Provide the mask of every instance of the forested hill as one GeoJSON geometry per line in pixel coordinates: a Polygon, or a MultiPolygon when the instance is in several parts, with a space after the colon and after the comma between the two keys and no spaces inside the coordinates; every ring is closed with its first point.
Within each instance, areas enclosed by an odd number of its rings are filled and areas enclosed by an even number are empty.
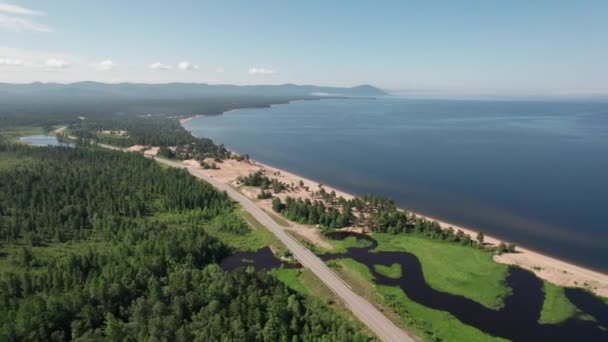
{"type": "Polygon", "coordinates": [[[136,341],[148,340],[169,341],[366,341],[367,337],[354,324],[339,316],[315,299],[297,294],[268,273],[249,269],[226,274],[216,263],[233,251],[210,232],[219,229],[231,234],[246,235],[252,232],[234,211],[235,205],[227,196],[182,170],[162,167],[141,155],[85,148],[35,147],[9,144],[0,140],[0,341],[46,341],[87,340],[136,341]]]}
{"type": "Polygon", "coordinates": [[[288,84],[278,85],[247,85],[243,86],[231,85],[217,85],[190,83],[149,84],[129,83],[112,84],[93,82],[80,82],[70,84],[48,83],[14,84],[0,83],[0,103],[8,103],[25,98],[35,101],[41,99],[46,101],[94,99],[102,100],[107,99],[121,100],[134,99],[168,99],[234,97],[290,97],[301,98],[311,96],[331,96],[368,97],[389,95],[386,92],[370,85],[362,85],[348,88],[342,87],[325,87],[321,86],[288,84]]]}

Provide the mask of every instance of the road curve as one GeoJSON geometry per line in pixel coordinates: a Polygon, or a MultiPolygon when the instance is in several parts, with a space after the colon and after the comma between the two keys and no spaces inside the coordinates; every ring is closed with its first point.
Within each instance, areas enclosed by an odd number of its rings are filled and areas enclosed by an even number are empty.
{"type": "Polygon", "coordinates": [[[228,185],[218,181],[194,168],[159,157],[154,157],[155,161],[174,167],[187,169],[189,173],[208,182],[218,189],[225,192],[236,201],[270,231],[287,247],[303,266],[309,269],[329,288],[346,303],[354,315],[379,337],[382,341],[416,341],[393,323],[368,301],[356,294],[335,274],[327,267],[323,261],[289,235],[271,218],[250,200],[228,185]]]}

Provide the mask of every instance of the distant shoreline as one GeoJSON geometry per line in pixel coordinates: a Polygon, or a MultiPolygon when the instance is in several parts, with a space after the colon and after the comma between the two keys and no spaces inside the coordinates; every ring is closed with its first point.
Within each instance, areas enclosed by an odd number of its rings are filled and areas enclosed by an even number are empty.
{"type": "MultiPolygon", "coordinates": [[[[494,260],[499,263],[519,266],[533,272],[540,278],[560,286],[569,287],[583,287],[602,297],[608,297],[608,275],[594,270],[549,256],[521,246],[517,243],[517,253],[507,253],[494,256],[494,260]]],[[[469,228],[452,224],[448,222],[434,218],[428,215],[424,215],[408,209],[403,209],[431,221],[436,221],[444,228],[452,227],[455,231],[460,230],[469,235],[474,239],[478,232],[469,228]]],[[[265,169],[293,177],[294,179],[301,179],[308,183],[320,184],[314,180],[250,159],[251,162],[260,166],[265,169]]],[[[338,196],[342,196],[348,199],[356,196],[327,184],[323,184],[327,191],[335,190],[338,196]]],[[[484,242],[496,245],[503,241],[484,232],[484,242]]],[[[180,119],[181,125],[195,118],[210,115],[196,115],[180,119]]],[[[238,108],[225,111],[219,114],[221,115],[234,111],[248,108],[238,108]]],[[[276,104],[270,106],[288,104],[294,101],[276,104]]]]}

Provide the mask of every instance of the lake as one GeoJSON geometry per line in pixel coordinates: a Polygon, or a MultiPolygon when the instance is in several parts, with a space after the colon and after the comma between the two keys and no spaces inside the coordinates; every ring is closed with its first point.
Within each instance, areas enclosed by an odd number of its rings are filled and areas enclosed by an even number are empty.
{"type": "Polygon", "coordinates": [[[56,136],[40,135],[32,135],[30,136],[26,136],[19,138],[19,141],[30,144],[36,146],[73,146],[68,143],[64,143],[59,141],[56,136]]]}
{"type": "Polygon", "coordinates": [[[255,159],[358,195],[374,193],[392,197],[399,206],[492,235],[553,256],[602,271],[608,272],[608,230],[604,222],[608,192],[608,103],[465,101],[411,100],[396,98],[339,100],[301,101],[271,107],[237,110],[222,115],[199,117],[185,123],[185,127],[197,136],[208,137],[238,152],[249,154],[255,159]]]}

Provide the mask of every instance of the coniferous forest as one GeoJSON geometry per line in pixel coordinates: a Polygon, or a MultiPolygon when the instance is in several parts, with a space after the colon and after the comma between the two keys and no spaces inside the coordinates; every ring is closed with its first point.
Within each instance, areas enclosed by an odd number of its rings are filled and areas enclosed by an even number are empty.
{"type": "Polygon", "coordinates": [[[31,147],[0,142],[0,341],[43,341],[88,340],[133,341],[147,340],[168,341],[362,341],[369,339],[357,326],[338,315],[319,300],[293,292],[268,272],[256,272],[251,268],[229,273],[224,272],[217,263],[234,251],[223,242],[205,231],[205,226],[212,220],[226,220],[228,226],[241,219],[235,215],[235,204],[224,194],[180,170],[162,167],[141,155],[87,148],[31,147]],[[168,215],[183,215],[188,218],[187,224],[171,224],[161,219],[168,215]]]}

